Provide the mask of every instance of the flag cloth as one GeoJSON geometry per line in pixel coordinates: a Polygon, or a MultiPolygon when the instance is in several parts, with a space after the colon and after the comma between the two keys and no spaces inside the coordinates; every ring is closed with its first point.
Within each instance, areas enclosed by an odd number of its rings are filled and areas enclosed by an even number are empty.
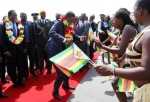
{"type": "Polygon", "coordinates": [[[118,36],[113,33],[109,31],[107,31],[108,34],[110,38],[114,40],[114,39],[118,36]]]}
{"type": "MultiPolygon", "coordinates": [[[[135,91],[137,87],[134,83],[133,81],[121,78],[119,78],[118,83],[118,91],[121,92],[134,92],[135,91]]],[[[103,52],[95,52],[94,55],[93,61],[94,59],[96,64],[101,64],[99,65],[103,64],[104,61],[101,60],[103,60],[102,57],[103,52]]],[[[119,67],[118,66],[116,62],[114,62],[110,57],[111,64],[108,65],[111,66],[113,68],[119,67]]],[[[109,77],[107,78],[111,79],[113,78],[109,77]]],[[[105,57],[108,57],[106,56],[105,55],[104,53],[104,56],[105,57]]]]}
{"type": "Polygon", "coordinates": [[[90,59],[77,45],[73,43],[72,45],[63,51],[49,59],[51,61],[65,74],[68,76],[69,76],[79,71],[82,67],[88,63],[90,59]]]}
{"type": "Polygon", "coordinates": [[[118,36],[113,33],[109,31],[107,31],[108,36],[110,37],[110,41],[113,42],[114,42],[114,41],[117,37],[118,36]]]}
{"type": "Polygon", "coordinates": [[[119,89],[117,90],[120,92],[134,92],[136,89],[137,88],[133,81],[122,78],[119,78],[118,85],[119,89]]]}

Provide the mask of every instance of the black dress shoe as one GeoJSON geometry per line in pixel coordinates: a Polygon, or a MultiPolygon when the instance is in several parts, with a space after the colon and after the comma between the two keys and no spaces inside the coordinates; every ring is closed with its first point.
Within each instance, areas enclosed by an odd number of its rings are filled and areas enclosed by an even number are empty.
{"type": "Polygon", "coordinates": [[[37,77],[37,73],[36,75],[35,71],[31,71],[30,73],[31,73],[33,77],[37,77]]]}
{"type": "Polygon", "coordinates": [[[24,87],[25,86],[25,82],[23,82],[17,81],[19,82],[15,82],[13,85],[14,88],[20,87],[24,87]]]}
{"type": "Polygon", "coordinates": [[[75,90],[75,88],[69,87],[69,90],[75,90]]]}
{"type": "Polygon", "coordinates": [[[75,88],[69,87],[63,87],[64,90],[75,90],[75,88]]]}
{"type": "Polygon", "coordinates": [[[51,73],[51,71],[49,70],[47,70],[47,75],[50,75],[51,73]]]}
{"type": "Polygon", "coordinates": [[[0,93],[0,98],[4,98],[8,97],[8,96],[1,92],[0,93]]]}
{"type": "Polygon", "coordinates": [[[62,97],[58,95],[53,95],[54,99],[58,100],[62,100],[62,97]]]}
{"type": "Polygon", "coordinates": [[[7,80],[2,80],[0,81],[4,84],[9,83],[9,81],[7,80]]]}
{"type": "Polygon", "coordinates": [[[75,88],[70,87],[68,88],[64,88],[64,87],[62,88],[66,91],[75,90],[75,88]]]}

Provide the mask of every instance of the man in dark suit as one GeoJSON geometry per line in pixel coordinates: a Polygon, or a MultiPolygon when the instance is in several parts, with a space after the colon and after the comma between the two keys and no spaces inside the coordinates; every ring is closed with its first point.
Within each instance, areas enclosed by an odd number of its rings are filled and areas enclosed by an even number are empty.
{"type": "MultiPolygon", "coordinates": [[[[59,20],[61,21],[56,22],[50,30],[49,33],[49,38],[47,46],[48,48],[48,54],[49,58],[59,53],[65,49],[65,43],[67,43],[71,41],[67,41],[65,37],[65,29],[66,27],[64,22],[62,21],[64,20],[59,20]]],[[[53,94],[54,98],[58,99],[59,101],[61,98],[59,94],[59,89],[62,83],[63,85],[63,89],[67,91],[70,89],[74,89],[75,88],[71,88],[69,85],[69,81],[68,83],[69,78],[55,66],[56,71],[57,75],[57,77],[54,84],[54,89],[53,94]]],[[[66,20],[68,23],[68,25],[72,23],[74,23],[75,14],[73,12],[69,12],[64,16],[66,16],[66,20]]],[[[75,40],[79,40],[79,37],[75,36],[75,34],[73,34],[74,41],[75,40]]],[[[51,64],[52,66],[52,63],[51,64]]]]}
{"type": "MultiPolygon", "coordinates": [[[[95,20],[95,15],[93,15],[91,16],[90,17],[89,21],[90,25],[90,29],[91,29],[93,33],[96,33],[97,27],[97,25],[94,20],[95,20]]],[[[90,54],[90,58],[93,58],[93,54],[96,49],[94,45],[94,41],[90,41],[89,48],[90,54]]]]}
{"type": "Polygon", "coordinates": [[[5,76],[6,72],[5,61],[4,50],[3,52],[4,48],[5,44],[4,46],[5,41],[3,36],[5,35],[4,26],[7,19],[7,16],[4,16],[3,19],[3,21],[0,25],[0,48],[2,60],[0,64],[1,68],[0,66],[0,75],[2,83],[8,83],[8,81],[7,81],[5,76]]]}
{"type": "MultiPolygon", "coordinates": [[[[2,91],[2,83],[1,82],[2,77],[0,77],[0,98],[6,97],[2,91]]],[[[2,63],[3,58],[2,58],[2,51],[0,50],[0,63],[2,63]]],[[[0,72],[0,75],[3,74],[0,72]]],[[[0,69],[2,66],[0,65],[0,69]]],[[[1,71],[1,70],[0,70],[1,71]]]]}
{"type": "Polygon", "coordinates": [[[58,13],[57,13],[55,17],[55,21],[54,19],[53,24],[54,24],[59,21],[61,20],[62,15],[58,13]]]}
{"type": "Polygon", "coordinates": [[[39,36],[39,40],[38,38],[39,42],[38,44],[39,50],[38,48],[39,52],[40,58],[39,56],[40,60],[39,58],[40,69],[42,73],[43,72],[44,64],[44,60],[46,63],[47,73],[50,74],[50,67],[48,57],[47,51],[45,50],[45,46],[48,40],[48,34],[50,29],[52,25],[52,22],[48,19],[46,19],[46,12],[45,11],[41,11],[40,13],[41,19],[38,20],[38,24],[41,29],[40,35],[39,36]]]}
{"type": "Polygon", "coordinates": [[[75,29],[76,34],[79,36],[83,36],[86,38],[84,39],[79,42],[77,42],[77,44],[84,52],[85,53],[88,55],[90,55],[89,50],[88,44],[87,43],[87,39],[90,25],[88,21],[87,19],[86,21],[87,17],[85,13],[81,14],[81,15],[75,29]]]}
{"type": "MultiPolygon", "coordinates": [[[[14,86],[18,86],[19,84],[19,86],[24,84],[24,71],[25,71],[23,67],[22,69],[22,64],[24,63],[22,59],[23,51],[22,41],[18,44],[17,44],[10,40],[8,36],[7,35],[6,33],[5,35],[5,43],[4,54],[6,58],[6,62],[8,74],[11,78],[12,82],[13,82],[14,86]]],[[[10,10],[8,13],[8,18],[10,23],[11,22],[9,26],[12,28],[7,28],[7,24],[6,26],[5,24],[5,32],[6,32],[6,28],[7,30],[11,29],[13,33],[14,38],[15,37],[18,37],[20,35],[19,30],[18,24],[20,24],[17,21],[17,15],[15,11],[14,10],[10,10]]]]}
{"type": "MultiPolygon", "coordinates": [[[[3,69],[2,62],[3,64],[2,60],[3,62],[2,51],[2,27],[1,29],[2,25],[0,25],[0,98],[4,96],[2,92],[2,85],[1,81],[3,73],[3,69]]],[[[5,77],[5,76],[4,75],[4,77],[5,77]]]]}
{"type": "Polygon", "coordinates": [[[20,13],[21,23],[24,27],[24,35],[25,37],[23,43],[24,51],[23,55],[23,59],[21,59],[25,61],[24,62],[22,66],[25,70],[25,76],[27,79],[29,75],[28,66],[28,62],[27,55],[29,57],[30,69],[31,74],[34,76],[35,75],[34,68],[33,60],[34,56],[33,51],[33,37],[31,31],[31,22],[27,20],[27,16],[26,13],[22,13],[24,12],[20,13]]]}
{"type": "Polygon", "coordinates": [[[4,46],[2,37],[3,35],[2,28],[3,30],[3,24],[0,24],[0,76],[1,80],[5,80],[5,74],[6,70],[5,72],[5,66],[3,56],[3,46],[4,46]]]}
{"type": "Polygon", "coordinates": [[[39,21],[38,16],[40,14],[36,13],[32,13],[31,15],[33,18],[33,22],[31,24],[31,31],[33,44],[32,48],[33,48],[32,52],[33,54],[33,58],[32,56],[33,60],[33,64],[29,66],[33,69],[32,72],[34,76],[37,76],[35,72],[36,72],[36,71],[41,69],[40,66],[41,68],[40,63],[40,58],[39,45],[40,41],[39,43],[40,34],[42,30],[38,23],[38,19],[39,21]],[[34,68],[35,65],[36,68],[34,68]]]}

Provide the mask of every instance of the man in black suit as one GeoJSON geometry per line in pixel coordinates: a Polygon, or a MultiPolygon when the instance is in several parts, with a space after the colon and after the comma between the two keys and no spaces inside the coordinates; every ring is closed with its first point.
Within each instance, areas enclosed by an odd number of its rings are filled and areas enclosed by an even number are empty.
{"type": "Polygon", "coordinates": [[[33,57],[34,59],[33,48],[33,36],[31,30],[31,22],[27,20],[27,14],[22,12],[23,13],[20,13],[21,24],[24,26],[24,37],[25,35],[23,43],[24,50],[23,57],[24,62],[22,66],[25,70],[25,76],[27,79],[29,75],[28,66],[28,62],[27,55],[29,57],[30,71],[33,76],[35,76],[34,68],[34,64],[33,59],[34,61],[33,57]]]}
{"type": "Polygon", "coordinates": [[[8,81],[7,81],[5,76],[6,72],[5,61],[4,50],[3,52],[5,44],[4,35],[5,35],[4,26],[7,19],[7,16],[4,16],[3,19],[3,21],[0,25],[0,49],[2,60],[0,63],[1,68],[0,66],[0,72],[1,82],[4,83],[8,83],[8,81]]]}
{"type": "Polygon", "coordinates": [[[33,56],[32,55],[33,60],[33,64],[31,65],[30,66],[32,70],[33,68],[32,72],[34,76],[37,76],[35,72],[36,71],[41,69],[40,66],[41,68],[40,63],[40,58],[39,45],[40,41],[39,43],[40,34],[42,30],[43,29],[39,26],[38,21],[39,20],[38,17],[39,14],[37,13],[32,13],[31,15],[33,18],[33,22],[31,24],[31,28],[32,40],[33,44],[32,48],[33,48],[32,52],[33,56]],[[34,67],[35,65],[35,69],[34,67]]]}
{"type": "MultiPolygon", "coordinates": [[[[23,48],[24,49],[22,45],[23,43],[23,41],[22,41],[18,44],[17,44],[12,41],[11,40],[7,35],[7,34],[4,35],[5,41],[4,54],[6,59],[6,63],[8,75],[9,75],[14,85],[14,86],[18,86],[19,84],[19,86],[24,84],[24,71],[25,71],[23,67],[22,69],[22,64],[24,63],[22,59],[23,52],[23,48]]],[[[20,35],[19,30],[18,24],[20,24],[17,21],[17,15],[15,11],[14,10],[10,10],[8,13],[8,18],[10,23],[9,23],[11,28],[7,27],[8,25],[5,24],[5,30],[4,30],[6,33],[6,30],[11,30],[13,32],[13,36],[16,37],[18,37],[20,35]]]]}
{"type": "Polygon", "coordinates": [[[39,42],[38,44],[39,50],[38,48],[39,52],[40,58],[39,56],[40,60],[39,58],[40,69],[42,73],[43,72],[44,64],[44,60],[46,63],[47,73],[50,74],[50,67],[48,57],[47,51],[45,50],[45,46],[48,40],[48,34],[50,29],[52,25],[52,22],[48,19],[46,19],[46,12],[45,11],[41,11],[40,13],[41,19],[38,20],[38,24],[41,29],[40,35],[39,36],[39,40],[38,38],[39,42]]]}
{"type": "Polygon", "coordinates": [[[2,56],[3,51],[2,50],[3,48],[2,48],[2,43],[4,42],[2,41],[2,28],[1,28],[2,26],[0,26],[0,98],[4,97],[4,95],[2,91],[2,83],[1,83],[2,78],[4,77],[5,78],[5,75],[3,76],[3,74],[5,74],[5,70],[4,73],[3,73],[3,64],[2,63],[3,63],[3,56],[2,56]]]}
{"type": "MultiPolygon", "coordinates": [[[[65,44],[69,42],[70,44],[70,41],[65,38],[65,30],[66,26],[64,21],[63,23],[63,20],[59,20],[61,21],[57,21],[50,30],[49,33],[49,38],[47,46],[48,50],[48,57],[50,58],[55,55],[59,53],[65,49],[65,47],[66,49],[65,44]]],[[[56,71],[57,75],[57,77],[55,81],[54,86],[53,94],[54,98],[58,99],[59,101],[61,98],[59,94],[59,89],[61,85],[62,84],[64,90],[69,91],[70,89],[74,89],[75,88],[71,88],[69,85],[69,77],[67,76],[55,66],[56,71]]],[[[68,25],[74,23],[75,18],[75,14],[73,12],[69,12],[64,16],[66,16],[66,20],[68,23],[68,25]]],[[[74,34],[73,35],[73,39],[75,40],[79,40],[80,38],[74,34]]],[[[51,64],[52,66],[52,63],[51,64]]]]}
{"type": "MultiPolygon", "coordinates": [[[[1,78],[0,76],[0,98],[6,97],[2,91],[2,87],[1,78]]],[[[3,59],[1,55],[1,50],[0,53],[0,62],[1,64],[2,59],[3,59]]],[[[0,64],[0,68],[2,67],[0,64]]],[[[1,73],[0,72],[0,74],[1,74],[1,73]]]]}
{"type": "Polygon", "coordinates": [[[90,55],[89,50],[88,44],[87,43],[87,39],[90,25],[88,21],[87,22],[87,17],[85,13],[81,14],[81,16],[79,18],[79,20],[76,26],[75,31],[76,35],[80,36],[84,36],[86,38],[82,40],[83,41],[77,42],[76,43],[79,47],[79,48],[83,50],[83,52],[87,54],[89,56],[90,55]]]}

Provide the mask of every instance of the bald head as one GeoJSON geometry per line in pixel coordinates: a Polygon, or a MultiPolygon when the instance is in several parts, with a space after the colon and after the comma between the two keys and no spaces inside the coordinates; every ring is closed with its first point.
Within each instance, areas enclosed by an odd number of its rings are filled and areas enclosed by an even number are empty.
{"type": "Polygon", "coordinates": [[[45,19],[46,17],[46,12],[45,11],[41,11],[40,13],[41,19],[45,19]]]}

